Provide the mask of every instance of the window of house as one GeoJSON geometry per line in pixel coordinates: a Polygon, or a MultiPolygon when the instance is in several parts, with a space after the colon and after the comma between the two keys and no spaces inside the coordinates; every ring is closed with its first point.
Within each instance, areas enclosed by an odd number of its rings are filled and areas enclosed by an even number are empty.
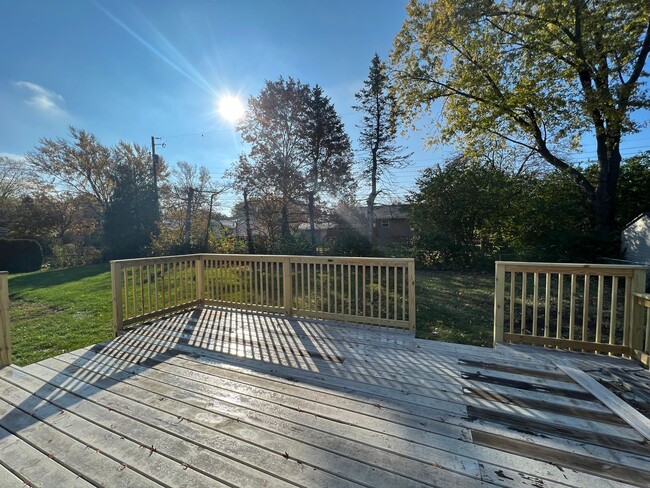
{"type": "Polygon", "coordinates": [[[389,227],[389,221],[390,220],[385,219],[381,220],[381,227],[389,227]]]}

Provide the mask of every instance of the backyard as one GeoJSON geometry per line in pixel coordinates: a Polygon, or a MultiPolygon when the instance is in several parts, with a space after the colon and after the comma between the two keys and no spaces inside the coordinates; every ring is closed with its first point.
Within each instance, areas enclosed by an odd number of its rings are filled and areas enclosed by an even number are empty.
{"type": "MultiPolygon", "coordinates": [[[[10,276],[9,285],[11,303],[10,308],[14,362],[19,365],[25,365],[108,339],[112,334],[112,311],[110,273],[108,264],[42,271],[10,276]]],[[[417,319],[417,337],[451,342],[488,346],[492,343],[493,275],[488,273],[417,270],[416,275],[417,319]]]]}

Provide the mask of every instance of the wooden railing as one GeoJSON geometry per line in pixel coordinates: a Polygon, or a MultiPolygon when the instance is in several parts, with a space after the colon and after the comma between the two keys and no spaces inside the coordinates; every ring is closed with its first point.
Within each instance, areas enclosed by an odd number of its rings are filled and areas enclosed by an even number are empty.
{"type": "Polygon", "coordinates": [[[645,327],[641,327],[644,339],[642,349],[634,349],[635,356],[645,365],[650,367],[650,294],[636,293],[635,296],[635,305],[641,309],[641,322],[645,327]]]}
{"type": "Polygon", "coordinates": [[[519,343],[630,356],[648,347],[642,309],[635,294],[644,293],[646,269],[640,266],[538,263],[496,262],[495,272],[494,341],[519,343]]]}
{"type": "Polygon", "coordinates": [[[12,359],[11,346],[10,329],[9,306],[8,281],[8,271],[0,271],[0,367],[11,365],[12,359]]]}
{"type": "Polygon", "coordinates": [[[194,255],[134,259],[111,261],[111,272],[114,325],[115,331],[121,330],[124,325],[141,322],[159,316],[194,306],[202,302],[203,291],[202,280],[203,274],[200,268],[202,261],[194,255]]]}
{"type": "Polygon", "coordinates": [[[415,331],[415,275],[413,259],[356,258],[296,256],[198,254],[194,255],[111,261],[115,326],[116,332],[127,325],[201,304],[224,306],[246,310],[273,312],[305,317],[311,317],[404,328],[415,331]]]}

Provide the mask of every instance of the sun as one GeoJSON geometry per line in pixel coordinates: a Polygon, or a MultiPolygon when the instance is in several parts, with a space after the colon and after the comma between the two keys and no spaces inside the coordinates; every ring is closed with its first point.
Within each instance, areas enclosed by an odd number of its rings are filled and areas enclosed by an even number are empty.
{"type": "Polygon", "coordinates": [[[222,118],[229,122],[234,124],[244,117],[245,113],[245,107],[241,99],[235,95],[222,95],[217,103],[218,112],[222,118]]]}

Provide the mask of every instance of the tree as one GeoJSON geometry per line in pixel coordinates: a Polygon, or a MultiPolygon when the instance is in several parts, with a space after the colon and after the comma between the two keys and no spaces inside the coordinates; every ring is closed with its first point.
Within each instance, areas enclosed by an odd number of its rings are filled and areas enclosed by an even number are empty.
{"type": "Polygon", "coordinates": [[[282,238],[290,238],[290,206],[304,207],[306,200],[312,226],[316,216],[316,206],[320,197],[326,195],[336,195],[347,188],[352,181],[351,172],[352,158],[350,144],[341,122],[330,100],[318,86],[313,89],[297,80],[281,78],[273,82],[268,80],[258,96],[249,98],[247,115],[238,128],[244,142],[250,144],[250,150],[247,156],[258,187],[278,197],[281,202],[282,238]]]}
{"type": "Polygon", "coordinates": [[[108,206],[113,187],[112,171],[115,167],[110,148],[101,144],[93,134],[70,126],[69,130],[71,141],[62,138],[52,139],[44,138],[40,140],[40,145],[33,151],[27,154],[26,161],[47,183],[64,188],[70,192],[79,195],[85,194],[93,197],[98,206],[98,214],[101,215],[108,206]]]}
{"type": "Polygon", "coordinates": [[[0,155],[0,206],[3,206],[9,199],[18,197],[21,193],[27,189],[27,175],[22,162],[8,157],[0,155]]]}
{"type": "Polygon", "coordinates": [[[382,177],[394,168],[402,167],[411,155],[403,154],[403,148],[395,144],[397,132],[396,121],[397,115],[395,99],[391,91],[391,85],[385,64],[376,53],[372,60],[368,77],[364,82],[364,88],[354,95],[360,105],[352,107],[363,114],[362,123],[357,127],[361,130],[359,140],[361,149],[365,154],[362,172],[363,176],[370,179],[370,192],[367,199],[366,231],[368,239],[375,243],[375,232],[373,228],[375,200],[381,191],[378,185],[382,177]]]}
{"type": "Polygon", "coordinates": [[[318,197],[324,193],[333,196],[340,195],[350,188],[353,180],[351,173],[353,158],[350,141],[329,97],[324,96],[322,88],[317,85],[311,91],[307,104],[307,112],[305,122],[304,135],[307,141],[310,165],[307,175],[307,180],[309,185],[308,198],[308,210],[311,246],[315,249],[316,243],[316,234],[315,229],[317,204],[318,197]]]}
{"type": "Polygon", "coordinates": [[[299,202],[305,188],[304,174],[309,162],[307,158],[307,145],[303,132],[307,101],[309,97],[309,87],[291,78],[287,80],[281,78],[274,82],[268,80],[258,96],[249,98],[246,116],[238,128],[244,141],[252,146],[247,157],[254,165],[255,173],[260,185],[278,195],[282,203],[282,235],[287,238],[290,232],[289,213],[289,204],[299,202]]]}
{"type": "Polygon", "coordinates": [[[621,166],[621,171],[618,190],[616,196],[616,222],[617,230],[620,231],[633,219],[642,213],[650,210],[650,151],[646,151],[638,155],[626,159],[621,166]]]}
{"type": "Polygon", "coordinates": [[[243,201],[242,210],[244,217],[246,232],[247,249],[249,254],[254,254],[255,250],[251,220],[251,212],[250,197],[256,193],[259,189],[256,184],[254,169],[249,162],[245,155],[241,154],[237,162],[232,169],[227,175],[233,182],[232,184],[234,189],[242,194],[243,201]]]}
{"type": "Polygon", "coordinates": [[[418,259],[426,264],[440,264],[467,267],[481,267],[504,255],[513,255],[520,259],[565,261],[590,259],[598,256],[593,246],[586,245],[589,216],[588,201],[566,174],[523,172],[511,169],[497,161],[461,156],[448,161],[442,166],[425,170],[417,182],[417,189],[408,197],[411,204],[411,222],[414,232],[414,245],[418,259]]]}
{"type": "Polygon", "coordinates": [[[166,225],[160,230],[164,234],[156,244],[156,249],[160,252],[188,252],[193,249],[201,249],[205,247],[205,233],[208,225],[209,209],[212,194],[219,195],[220,191],[214,183],[208,170],[202,166],[197,166],[184,161],[179,161],[171,174],[169,188],[160,188],[163,201],[163,219],[166,225]]]}
{"type": "Polygon", "coordinates": [[[431,138],[432,142],[458,141],[467,149],[485,139],[495,139],[502,143],[522,146],[540,156],[550,165],[572,179],[591,202],[593,223],[599,243],[606,248],[613,242],[614,202],[621,164],[620,142],[623,135],[639,129],[630,115],[636,110],[650,106],[642,81],[647,76],[644,67],[650,48],[650,3],[644,0],[613,0],[588,2],[584,0],[550,0],[543,2],[532,0],[441,0],[426,2],[411,0],[407,7],[407,18],[394,43],[392,60],[396,73],[395,92],[410,121],[428,113],[436,101],[444,104],[438,135],[431,138]],[[584,171],[570,163],[565,151],[577,149],[582,139],[595,141],[598,170],[595,184],[587,178],[584,171]]]}
{"type": "Polygon", "coordinates": [[[109,204],[104,214],[104,241],[109,249],[112,258],[126,258],[139,257],[148,254],[153,238],[157,233],[157,214],[155,206],[155,194],[152,175],[148,168],[123,162],[116,167],[112,178],[114,182],[114,188],[109,200],[109,204]]]}

